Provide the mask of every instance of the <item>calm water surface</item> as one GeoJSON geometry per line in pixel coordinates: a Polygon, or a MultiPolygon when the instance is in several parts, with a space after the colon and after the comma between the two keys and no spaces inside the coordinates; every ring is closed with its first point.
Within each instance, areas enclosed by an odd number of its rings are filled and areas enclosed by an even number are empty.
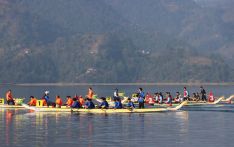
{"type": "MultiPolygon", "coordinates": [[[[177,112],[156,113],[138,114],[124,114],[98,115],[70,113],[36,113],[25,110],[5,109],[0,109],[0,137],[1,147],[10,146],[34,147],[51,146],[61,147],[68,146],[83,146],[94,147],[98,146],[139,147],[137,146],[154,147],[195,147],[199,146],[212,147],[233,147],[234,141],[234,131],[233,127],[234,117],[234,105],[225,105],[221,107],[205,108],[207,109],[194,108],[190,111],[185,110],[177,112]]],[[[52,98],[58,93],[63,96],[70,95],[77,93],[84,95],[88,88],[80,86],[75,87],[1,87],[1,96],[3,97],[6,90],[10,88],[13,90],[15,97],[27,97],[31,95],[41,96],[44,90],[49,90],[52,98]]],[[[212,90],[218,96],[224,95],[228,96],[233,93],[233,86],[213,86],[206,87],[207,91],[212,90]]],[[[174,86],[163,86],[159,87],[147,86],[143,89],[150,91],[169,91],[174,92],[183,90],[182,87],[174,86]]],[[[94,89],[101,96],[111,95],[115,86],[95,86],[94,89]]],[[[119,89],[125,89],[126,94],[136,91],[139,86],[123,86],[119,89]]],[[[198,87],[189,87],[192,92],[200,89],[198,87]]]]}

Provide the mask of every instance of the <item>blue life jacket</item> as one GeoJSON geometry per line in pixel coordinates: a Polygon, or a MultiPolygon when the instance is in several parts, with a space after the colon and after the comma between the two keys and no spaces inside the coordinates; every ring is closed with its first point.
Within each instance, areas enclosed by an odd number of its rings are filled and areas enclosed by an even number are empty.
{"type": "Polygon", "coordinates": [[[128,102],[127,107],[131,107],[135,108],[135,106],[133,102],[128,102]]]}
{"type": "Polygon", "coordinates": [[[138,101],[139,103],[143,103],[144,101],[145,95],[143,91],[142,90],[139,94],[138,101]]]}
{"type": "Polygon", "coordinates": [[[86,105],[88,109],[92,109],[96,107],[95,106],[93,102],[91,101],[89,101],[84,104],[86,105]]]}
{"type": "Polygon", "coordinates": [[[122,108],[122,103],[118,101],[115,102],[115,107],[113,108],[120,109],[122,108]]]}
{"type": "Polygon", "coordinates": [[[78,101],[74,101],[71,107],[74,108],[80,108],[80,105],[78,101]]]}
{"type": "Polygon", "coordinates": [[[48,104],[49,98],[49,96],[47,95],[45,95],[44,98],[48,104]]]}
{"type": "Polygon", "coordinates": [[[103,101],[100,105],[100,107],[109,108],[109,105],[107,101],[103,101]]]}

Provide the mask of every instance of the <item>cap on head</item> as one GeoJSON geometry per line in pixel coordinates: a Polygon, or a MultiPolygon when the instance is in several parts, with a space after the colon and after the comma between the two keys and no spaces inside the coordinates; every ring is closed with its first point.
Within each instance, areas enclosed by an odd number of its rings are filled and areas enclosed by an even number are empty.
{"type": "Polygon", "coordinates": [[[49,93],[48,89],[46,92],[45,90],[45,94],[48,95],[49,93]]]}

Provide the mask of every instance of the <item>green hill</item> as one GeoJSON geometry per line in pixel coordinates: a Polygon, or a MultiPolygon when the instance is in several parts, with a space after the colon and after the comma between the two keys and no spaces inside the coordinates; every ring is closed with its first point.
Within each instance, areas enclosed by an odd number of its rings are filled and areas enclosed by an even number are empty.
{"type": "Polygon", "coordinates": [[[207,82],[231,82],[234,78],[231,63],[234,52],[230,51],[233,46],[233,33],[229,30],[233,29],[231,14],[232,9],[220,9],[212,7],[203,7],[191,0],[180,0],[176,1],[164,0],[155,1],[153,0],[144,1],[138,0],[102,0],[98,1],[94,0],[71,0],[67,1],[61,0],[19,0],[0,0],[0,80],[3,82],[186,82],[190,81],[207,82]]]}

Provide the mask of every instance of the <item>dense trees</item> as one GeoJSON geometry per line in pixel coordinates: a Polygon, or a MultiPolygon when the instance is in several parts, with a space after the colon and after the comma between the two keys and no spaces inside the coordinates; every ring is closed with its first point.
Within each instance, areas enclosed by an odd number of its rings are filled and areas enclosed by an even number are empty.
{"type": "Polygon", "coordinates": [[[230,53],[225,50],[225,46],[232,47],[233,35],[230,30],[233,30],[232,19],[228,19],[229,14],[227,9],[223,10],[207,7],[203,8],[191,0],[176,1],[174,2],[162,0],[156,1],[150,0],[142,3],[141,0],[134,1],[134,10],[132,1],[117,1],[75,0],[66,1],[60,0],[23,0],[19,1],[13,0],[8,1],[0,1],[0,81],[3,82],[186,82],[190,81],[195,82],[221,82],[219,81],[229,82],[234,80],[233,70],[231,64],[232,60],[225,58],[224,54],[220,55],[220,50],[229,55],[233,55],[234,52],[230,53]]]}

